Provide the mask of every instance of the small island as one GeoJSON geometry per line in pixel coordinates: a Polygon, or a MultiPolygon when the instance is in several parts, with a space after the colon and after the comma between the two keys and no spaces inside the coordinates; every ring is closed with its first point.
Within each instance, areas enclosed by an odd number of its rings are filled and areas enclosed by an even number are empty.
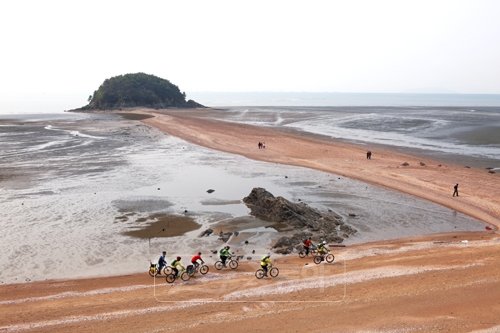
{"type": "Polygon", "coordinates": [[[169,81],[153,75],[142,73],[133,73],[113,77],[105,80],[101,85],[88,99],[89,104],[79,109],[80,111],[91,110],[100,110],[115,109],[135,107],[145,107],[157,109],[166,108],[203,108],[204,106],[192,100],[186,100],[186,96],[185,92],[181,92],[180,89],[169,81]]]}

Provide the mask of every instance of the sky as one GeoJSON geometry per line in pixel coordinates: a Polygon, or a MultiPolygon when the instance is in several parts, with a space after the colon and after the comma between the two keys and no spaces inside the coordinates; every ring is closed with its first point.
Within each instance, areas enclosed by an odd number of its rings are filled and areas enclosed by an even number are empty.
{"type": "Polygon", "coordinates": [[[32,108],[45,103],[52,106],[72,108],[86,104],[87,97],[107,78],[126,73],[144,72],[170,80],[189,96],[190,92],[294,91],[301,92],[440,93],[500,93],[500,1],[492,0],[393,0],[317,0],[311,1],[283,0],[176,0],[147,1],[111,0],[18,0],[0,2],[0,112],[24,107],[32,108]]]}

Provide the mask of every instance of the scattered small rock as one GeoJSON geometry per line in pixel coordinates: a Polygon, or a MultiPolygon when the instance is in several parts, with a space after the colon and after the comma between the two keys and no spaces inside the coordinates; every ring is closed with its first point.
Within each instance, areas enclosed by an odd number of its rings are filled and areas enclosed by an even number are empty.
{"type": "Polygon", "coordinates": [[[356,217],[356,214],[352,213],[349,213],[348,216],[351,217],[356,217]]]}
{"type": "Polygon", "coordinates": [[[160,190],[160,188],[157,188],[157,190],[160,190]]]}
{"type": "Polygon", "coordinates": [[[252,254],[255,254],[255,250],[252,250],[252,254]]]}
{"type": "Polygon", "coordinates": [[[425,166],[426,164],[424,162],[420,162],[420,166],[425,166]]]}
{"type": "Polygon", "coordinates": [[[285,178],[287,178],[289,177],[285,175],[285,178]]]}
{"type": "Polygon", "coordinates": [[[488,173],[493,174],[497,173],[493,170],[489,170],[488,173]]]}
{"type": "Polygon", "coordinates": [[[443,165],[439,164],[438,167],[441,167],[443,165]]]}
{"type": "Polygon", "coordinates": [[[200,234],[199,237],[203,237],[211,235],[213,233],[213,229],[209,228],[207,229],[200,234]]]}
{"type": "Polygon", "coordinates": [[[205,192],[209,193],[212,193],[216,190],[210,189],[205,192]]]}
{"type": "Polygon", "coordinates": [[[185,214],[188,213],[188,210],[185,209],[184,212],[185,214]]]}
{"type": "Polygon", "coordinates": [[[243,243],[248,244],[249,243],[248,240],[244,240],[246,241],[243,243]]]}
{"type": "Polygon", "coordinates": [[[490,167],[487,167],[484,169],[488,170],[492,170],[494,168],[490,167]]]}
{"type": "Polygon", "coordinates": [[[409,166],[409,163],[407,162],[405,162],[400,165],[402,166],[409,166]]]}
{"type": "Polygon", "coordinates": [[[465,168],[469,168],[470,170],[470,166],[465,166],[465,168]]]}
{"type": "Polygon", "coordinates": [[[219,235],[219,240],[223,241],[225,244],[233,234],[232,232],[228,232],[224,233],[221,232],[219,235]]]}
{"type": "Polygon", "coordinates": [[[253,257],[249,256],[248,255],[247,260],[252,260],[252,258],[253,257]]]}
{"type": "Polygon", "coordinates": [[[211,250],[212,254],[217,254],[218,251],[216,250],[211,250]]]}

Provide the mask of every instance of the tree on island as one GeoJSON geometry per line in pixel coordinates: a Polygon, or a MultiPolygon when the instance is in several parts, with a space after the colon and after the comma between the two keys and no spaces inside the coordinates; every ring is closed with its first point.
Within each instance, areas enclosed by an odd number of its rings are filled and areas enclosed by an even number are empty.
{"type": "Polygon", "coordinates": [[[205,107],[192,100],[186,101],[186,96],[185,92],[181,92],[178,87],[167,80],[156,76],[143,73],[135,73],[116,76],[105,80],[98,89],[93,94],[89,96],[89,104],[81,108],[84,110],[94,110],[113,109],[126,107],[172,108],[170,107],[182,108],[205,107]]]}

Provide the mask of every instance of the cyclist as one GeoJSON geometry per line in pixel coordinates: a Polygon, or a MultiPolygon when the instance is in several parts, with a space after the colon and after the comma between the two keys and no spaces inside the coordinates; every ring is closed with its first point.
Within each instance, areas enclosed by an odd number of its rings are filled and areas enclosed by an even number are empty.
{"type": "Polygon", "coordinates": [[[232,255],[232,253],[230,251],[230,246],[226,246],[219,251],[221,261],[222,261],[224,267],[226,267],[226,262],[227,258],[231,257],[232,255]]]}
{"type": "Polygon", "coordinates": [[[174,272],[175,277],[177,277],[179,272],[179,268],[183,270],[185,269],[181,262],[181,258],[179,255],[176,259],[171,262],[171,267],[174,272]]]}
{"type": "Polygon", "coordinates": [[[304,240],[303,243],[304,248],[306,255],[309,255],[310,249],[312,245],[312,239],[310,236],[309,238],[304,240]]]}
{"type": "Polygon", "coordinates": [[[317,250],[320,255],[324,255],[328,253],[329,251],[326,247],[326,241],[322,240],[324,241],[320,242],[317,248],[317,250]]]}
{"type": "Polygon", "coordinates": [[[270,254],[266,254],[261,260],[261,266],[264,271],[264,276],[267,276],[268,268],[269,267],[270,267],[272,263],[270,258],[270,254]]]}
{"type": "Polygon", "coordinates": [[[166,258],[165,259],[166,253],[166,251],[163,251],[161,256],[160,257],[158,261],[158,274],[161,274],[162,269],[167,265],[166,258]]]}
{"type": "Polygon", "coordinates": [[[201,252],[198,252],[197,255],[193,256],[191,260],[191,262],[195,268],[199,266],[200,264],[204,264],[204,262],[202,258],[201,257],[201,252]],[[200,263],[197,262],[200,261],[200,263]]]}

